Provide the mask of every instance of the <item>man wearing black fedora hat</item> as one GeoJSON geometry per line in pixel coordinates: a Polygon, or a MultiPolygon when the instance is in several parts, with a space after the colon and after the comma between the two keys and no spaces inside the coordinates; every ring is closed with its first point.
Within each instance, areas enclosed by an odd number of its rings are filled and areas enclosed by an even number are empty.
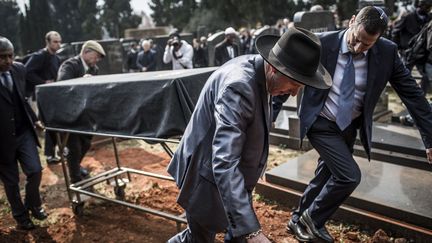
{"type": "Polygon", "coordinates": [[[302,29],[292,28],[281,37],[273,36],[261,36],[255,44],[260,55],[245,55],[230,60],[214,72],[205,84],[183,137],[168,167],[168,171],[174,178],[179,190],[178,202],[185,210],[188,223],[188,228],[171,238],[168,242],[197,242],[201,243],[214,242],[216,233],[225,232],[225,242],[269,242],[262,232],[261,228],[252,206],[252,190],[265,169],[268,152],[268,137],[271,126],[271,99],[273,95],[287,94],[295,96],[300,88],[306,85],[319,89],[328,89],[332,82],[329,74],[319,63],[321,50],[319,39],[310,32],[302,29]]]}
{"type": "Polygon", "coordinates": [[[374,109],[384,88],[389,81],[404,103],[415,120],[418,127],[426,149],[428,161],[432,162],[432,114],[432,110],[422,92],[399,57],[395,43],[381,37],[387,26],[388,19],[384,11],[378,7],[369,6],[361,9],[357,16],[352,16],[348,30],[323,33],[320,37],[322,48],[321,62],[332,75],[334,83],[329,90],[320,90],[310,86],[305,87],[299,115],[300,121],[300,136],[302,140],[306,134],[312,146],[316,149],[320,156],[315,174],[301,197],[299,206],[288,223],[288,227],[300,241],[308,241],[314,238],[326,242],[333,242],[334,240],[325,227],[326,222],[338,208],[350,195],[359,184],[361,179],[361,171],[352,155],[358,128],[360,135],[360,139],[370,160],[372,129],[372,118],[374,109]]]}

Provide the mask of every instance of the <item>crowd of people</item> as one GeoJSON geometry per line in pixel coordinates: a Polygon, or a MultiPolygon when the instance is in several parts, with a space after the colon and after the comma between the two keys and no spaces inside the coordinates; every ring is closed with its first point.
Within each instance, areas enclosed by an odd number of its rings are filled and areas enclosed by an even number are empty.
{"type": "MultiPolygon", "coordinates": [[[[191,44],[181,37],[181,36],[175,28],[169,35],[166,45],[163,51],[162,60],[164,64],[171,64],[173,70],[209,67],[209,53],[207,39],[206,35],[198,38],[193,38],[191,44]]],[[[254,43],[256,38],[253,34],[253,30],[243,27],[238,32],[232,27],[227,27],[224,32],[225,39],[214,47],[214,66],[220,66],[229,60],[241,55],[253,54],[257,54],[254,43]]],[[[126,57],[126,69],[130,72],[144,72],[157,70],[158,57],[157,53],[158,49],[152,39],[143,39],[139,44],[135,42],[132,43],[126,57]]]]}
{"type": "MultiPolygon", "coordinates": [[[[168,168],[179,189],[178,203],[185,209],[188,227],[167,242],[214,242],[216,233],[225,232],[225,242],[270,242],[263,232],[252,205],[252,191],[265,170],[269,149],[269,132],[283,102],[290,96],[295,96],[304,87],[299,113],[301,139],[307,137],[320,156],[315,175],[305,190],[293,215],[286,227],[301,242],[315,241],[334,242],[333,236],[326,230],[325,223],[361,182],[361,172],[352,154],[355,140],[358,132],[366,153],[370,156],[372,132],[372,115],[381,93],[389,81],[407,107],[421,134],[425,146],[428,161],[432,163],[432,111],[423,91],[412,77],[410,71],[398,54],[398,45],[383,37],[390,22],[386,14],[380,7],[367,6],[350,19],[346,29],[316,35],[307,30],[291,26],[281,30],[281,36],[265,35],[255,39],[248,29],[237,31],[231,27],[225,28],[223,41],[215,46],[215,63],[220,67],[210,76],[203,89],[189,123],[168,168]]],[[[84,43],[79,54],[60,64],[55,54],[61,44],[61,34],[51,31],[46,34],[46,46],[23,63],[14,62],[14,46],[6,37],[0,37],[0,175],[18,229],[30,230],[35,227],[30,217],[42,220],[47,218],[39,192],[42,168],[37,149],[39,144],[35,129],[43,127],[31,105],[35,85],[97,75],[99,62],[107,54],[98,42],[91,40],[84,43]],[[27,178],[24,201],[20,195],[18,163],[27,178]]],[[[170,34],[163,55],[163,63],[171,63],[174,70],[207,66],[205,38],[195,39],[192,46],[176,32],[170,34]]],[[[70,134],[65,152],[72,184],[88,176],[88,172],[79,165],[90,146],[91,136],[70,134]]],[[[151,40],[143,40],[140,46],[133,44],[128,56],[128,67],[131,72],[144,72],[155,71],[155,53],[151,40]]],[[[45,154],[48,165],[58,162],[53,134],[45,132],[45,154]]],[[[413,16],[400,19],[413,18],[423,14],[422,8],[430,9],[429,1],[422,1],[413,16]]],[[[403,34],[402,22],[392,30],[403,34]]],[[[420,18],[425,26],[427,19],[420,18]]]]}

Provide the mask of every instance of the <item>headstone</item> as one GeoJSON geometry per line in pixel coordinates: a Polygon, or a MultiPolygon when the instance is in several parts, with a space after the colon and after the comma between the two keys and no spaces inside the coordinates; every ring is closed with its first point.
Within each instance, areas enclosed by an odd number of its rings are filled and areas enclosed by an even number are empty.
{"type": "Polygon", "coordinates": [[[169,27],[153,27],[151,28],[136,28],[126,29],[124,34],[125,38],[142,39],[146,39],[151,38],[154,36],[161,35],[165,35],[169,33],[169,27]]]}
{"type": "Polygon", "coordinates": [[[225,36],[223,31],[219,32],[218,32],[210,36],[207,40],[208,54],[208,58],[209,66],[215,66],[215,48],[217,44],[224,40],[225,36]]]}
{"type": "Polygon", "coordinates": [[[331,11],[323,10],[325,11],[308,12],[310,11],[297,12],[294,16],[294,25],[297,27],[303,28],[315,33],[330,31],[336,30],[336,26],[333,14],[331,11]]]}
{"type": "MultiPolygon", "coordinates": [[[[432,227],[432,205],[430,202],[432,198],[430,187],[432,180],[429,170],[421,170],[392,164],[374,160],[370,161],[365,158],[354,156],[362,172],[362,179],[360,184],[345,202],[345,204],[405,222],[429,229],[432,227]]],[[[317,152],[313,150],[288,161],[266,172],[265,176],[267,182],[302,192],[313,177],[319,156],[317,152]]]]}
{"type": "Polygon", "coordinates": [[[265,26],[259,29],[254,32],[254,36],[257,38],[262,35],[279,35],[279,30],[277,28],[268,26],[265,26]]]}

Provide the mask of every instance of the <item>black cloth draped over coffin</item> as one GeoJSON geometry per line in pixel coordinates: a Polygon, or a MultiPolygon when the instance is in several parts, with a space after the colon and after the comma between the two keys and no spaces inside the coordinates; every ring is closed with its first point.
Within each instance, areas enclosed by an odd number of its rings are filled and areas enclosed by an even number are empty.
{"type": "Polygon", "coordinates": [[[111,135],[122,135],[161,138],[168,138],[182,135],[191,116],[201,90],[207,79],[216,68],[201,68],[196,69],[120,74],[95,76],[75,79],[37,86],[36,91],[38,106],[41,119],[48,128],[71,130],[79,132],[93,132],[111,135]]]}

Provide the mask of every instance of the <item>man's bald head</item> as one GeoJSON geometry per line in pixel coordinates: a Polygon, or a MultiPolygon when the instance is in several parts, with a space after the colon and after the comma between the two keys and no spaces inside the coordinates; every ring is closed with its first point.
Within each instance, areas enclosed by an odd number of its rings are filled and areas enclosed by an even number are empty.
{"type": "Polygon", "coordinates": [[[3,37],[0,36],[0,72],[5,72],[9,70],[13,62],[14,53],[14,49],[13,45],[7,38],[3,37]]]}

